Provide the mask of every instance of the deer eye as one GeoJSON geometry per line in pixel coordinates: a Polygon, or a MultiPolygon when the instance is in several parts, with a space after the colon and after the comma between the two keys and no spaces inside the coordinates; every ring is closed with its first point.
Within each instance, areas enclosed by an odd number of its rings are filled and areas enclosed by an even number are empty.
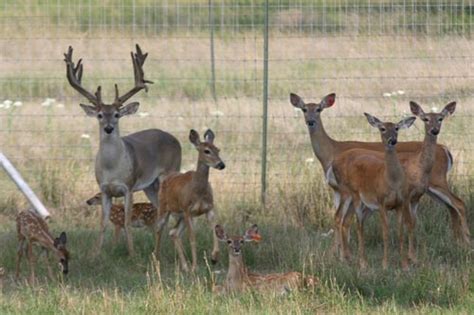
{"type": "Polygon", "coordinates": [[[395,131],[399,131],[399,127],[395,127],[395,131]]]}
{"type": "Polygon", "coordinates": [[[211,153],[210,150],[206,149],[207,150],[204,150],[205,155],[206,154],[210,154],[211,153]]]}
{"type": "Polygon", "coordinates": [[[103,117],[103,115],[104,114],[101,113],[97,114],[97,118],[100,119],[104,118],[103,117]]]}
{"type": "Polygon", "coordinates": [[[115,113],[114,117],[117,118],[121,117],[120,116],[119,113],[115,113]]]}
{"type": "Polygon", "coordinates": [[[441,117],[439,118],[438,119],[439,122],[443,121],[443,117],[441,117]]]}
{"type": "Polygon", "coordinates": [[[422,121],[427,122],[430,120],[427,118],[422,118],[422,121]]]}
{"type": "Polygon", "coordinates": [[[385,132],[386,130],[386,128],[382,127],[379,128],[381,132],[385,132]]]}
{"type": "Polygon", "coordinates": [[[307,109],[306,108],[302,108],[302,110],[305,114],[307,111],[307,109]]]}

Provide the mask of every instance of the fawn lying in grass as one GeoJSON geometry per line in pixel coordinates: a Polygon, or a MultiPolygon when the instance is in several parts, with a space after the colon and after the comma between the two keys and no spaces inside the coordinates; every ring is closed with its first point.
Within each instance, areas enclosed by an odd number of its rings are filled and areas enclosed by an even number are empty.
{"type": "Polygon", "coordinates": [[[216,236],[219,240],[227,243],[229,256],[229,267],[226,279],[223,285],[217,285],[212,290],[217,293],[223,293],[241,291],[248,289],[266,290],[280,292],[284,293],[303,286],[313,287],[318,281],[315,277],[305,277],[299,272],[275,273],[265,275],[249,272],[244,263],[241,249],[245,242],[259,242],[261,239],[257,225],[254,225],[247,230],[243,236],[227,236],[222,226],[216,224],[215,229],[216,236]]]}

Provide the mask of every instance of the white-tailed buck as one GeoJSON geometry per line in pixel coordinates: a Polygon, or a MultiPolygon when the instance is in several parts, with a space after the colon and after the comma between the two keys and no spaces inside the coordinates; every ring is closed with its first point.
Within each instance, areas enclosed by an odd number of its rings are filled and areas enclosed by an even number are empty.
{"type": "Polygon", "coordinates": [[[52,251],[59,261],[63,274],[67,275],[68,271],[69,253],[66,248],[67,238],[66,233],[62,232],[58,238],[53,238],[49,231],[47,224],[41,217],[32,210],[27,210],[19,213],[16,218],[18,239],[19,240],[19,244],[17,252],[16,275],[17,279],[19,277],[21,260],[24,253],[26,252],[30,269],[30,283],[33,284],[35,279],[35,272],[34,270],[35,260],[33,256],[33,245],[37,245],[41,247],[44,253],[49,276],[50,278],[54,278],[48,260],[49,251],[52,251]]]}
{"type": "MultiPolygon", "coordinates": [[[[137,228],[147,227],[148,228],[155,232],[155,228],[157,216],[157,208],[150,203],[134,203],[132,206],[131,226],[137,228]]],[[[125,225],[125,210],[123,204],[112,204],[110,215],[110,220],[115,227],[114,232],[114,243],[116,244],[125,225]]],[[[87,200],[86,203],[89,205],[101,205],[101,193],[97,193],[95,196],[87,200]]]]}
{"type": "Polygon", "coordinates": [[[312,276],[305,277],[299,272],[276,273],[264,275],[250,272],[243,261],[242,250],[243,245],[247,242],[259,242],[261,239],[257,225],[252,226],[241,236],[228,236],[221,225],[215,225],[215,234],[220,241],[227,244],[229,259],[229,266],[226,278],[223,285],[214,286],[213,291],[217,293],[221,293],[240,292],[248,289],[265,290],[271,290],[280,293],[284,293],[290,290],[305,286],[312,287],[317,284],[318,280],[312,276]]]}
{"type": "MultiPolygon", "coordinates": [[[[219,150],[214,144],[215,134],[209,128],[204,135],[204,141],[201,142],[198,132],[194,130],[190,131],[189,138],[190,142],[194,145],[198,152],[198,156],[197,167],[195,171],[189,171],[185,173],[178,173],[167,176],[161,184],[159,193],[160,201],[157,224],[157,230],[155,254],[159,258],[161,233],[168,221],[170,215],[174,216],[178,221],[177,225],[169,233],[172,238],[180,260],[182,269],[185,271],[189,270],[184,253],[181,238],[184,228],[187,228],[192,254],[192,264],[191,271],[194,271],[197,265],[197,258],[195,232],[193,226],[193,218],[205,214],[212,231],[214,227],[214,205],[212,189],[209,180],[209,171],[210,167],[222,170],[226,167],[219,155],[219,150]]],[[[217,261],[219,252],[218,241],[213,231],[214,238],[213,247],[211,258],[214,263],[217,261]]]]}
{"type": "MultiPolygon", "coordinates": [[[[417,118],[413,117],[405,118],[396,124],[389,122],[382,122],[375,117],[365,113],[369,123],[380,131],[382,143],[385,149],[384,153],[361,149],[354,149],[346,151],[337,156],[328,171],[329,173],[333,172],[341,197],[340,210],[343,218],[342,223],[349,208],[352,205],[357,215],[358,227],[357,231],[359,244],[359,263],[361,268],[365,270],[367,263],[363,231],[364,220],[368,210],[364,210],[364,206],[373,211],[378,209],[380,213],[382,226],[384,247],[383,268],[388,268],[388,230],[387,211],[392,209],[397,212],[399,229],[400,255],[402,259],[402,265],[404,269],[408,267],[408,260],[403,249],[404,239],[403,224],[409,226],[411,217],[409,210],[409,186],[405,173],[395,149],[398,141],[398,134],[399,130],[410,127],[417,118]]],[[[344,236],[340,235],[341,245],[344,259],[349,256],[344,236]]],[[[341,225],[338,230],[342,235],[343,228],[341,225]]]]}
{"type": "MultiPolygon", "coordinates": [[[[331,183],[332,179],[327,178],[327,172],[335,157],[345,151],[356,148],[359,148],[382,152],[385,147],[379,142],[341,141],[334,140],[327,134],[322,123],[321,116],[322,111],[334,105],[336,96],[334,93],[327,95],[318,103],[305,103],[301,97],[291,92],[290,97],[291,104],[303,111],[305,122],[308,128],[313,151],[321,164],[327,181],[331,183]]],[[[451,217],[453,233],[457,240],[470,244],[470,233],[466,218],[466,207],[462,200],[453,193],[449,188],[447,177],[447,173],[451,169],[453,162],[452,156],[446,146],[436,144],[434,154],[434,162],[429,179],[428,186],[428,195],[437,201],[442,203],[449,208],[451,217]]],[[[397,145],[397,152],[415,152],[421,149],[422,142],[410,141],[412,142],[399,142],[397,145]]],[[[341,198],[336,185],[331,185],[334,191],[334,199],[335,209],[339,208],[341,198]]],[[[336,228],[341,221],[340,213],[336,212],[335,216],[336,228]]],[[[335,237],[335,245],[341,242],[335,237]]],[[[334,236],[339,236],[338,230],[334,236]]]]}
{"type": "Polygon", "coordinates": [[[165,175],[171,172],[179,171],[181,162],[181,147],[179,142],[173,135],[158,129],[146,129],[121,138],[119,130],[119,119],[124,116],[134,114],[140,105],[137,101],[124,105],[127,100],[143,89],[147,90],[147,83],[153,83],[144,79],[143,65],[148,55],[142,53],[140,47],[136,44],[136,53],[131,53],[135,79],[135,86],[120,97],[117,85],[115,85],[115,101],[109,106],[102,101],[100,85],[94,95],[81,86],[83,67],[80,59],[75,67],[72,58],[73,50],[71,46],[65,56],[67,72],[67,78],[72,87],[89,100],[92,106],[80,104],[88,116],[97,118],[99,123],[100,140],[99,149],[96,157],[95,170],[96,179],[102,194],[102,213],[100,234],[97,246],[97,253],[101,249],[103,242],[106,225],[110,213],[112,197],[124,196],[125,220],[124,229],[130,256],[134,254],[132,238],[129,231],[133,200],[132,192],[143,190],[155,208],[159,205],[157,193],[160,181],[165,175]]]}

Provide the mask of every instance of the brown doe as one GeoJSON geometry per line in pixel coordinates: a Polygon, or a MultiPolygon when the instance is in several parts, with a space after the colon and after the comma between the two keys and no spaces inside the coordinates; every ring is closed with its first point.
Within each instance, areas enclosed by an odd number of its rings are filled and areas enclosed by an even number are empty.
{"type": "MultiPolygon", "coordinates": [[[[327,172],[335,157],[345,151],[357,148],[383,152],[385,147],[379,142],[343,141],[338,141],[330,137],[327,133],[323,125],[321,118],[321,113],[327,108],[332,107],[335,103],[336,93],[327,94],[319,103],[305,103],[301,97],[291,92],[290,97],[290,101],[293,106],[302,110],[309,134],[314,153],[320,162],[328,182],[332,181],[327,176],[327,172]]],[[[453,233],[458,241],[462,241],[466,244],[470,244],[470,233],[466,218],[466,208],[464,202],[450,190],[447,179],[447,173],[451,169],[453,162],[452,156],[447,147],[436,143],[434,154],[435,159],[429,179],[428,188],[428,195],[437,201],[445,205],[450,211],[453,233]]],[[[397,152],[417,152],[422,147],[422,142],[411,141],[397,143],[397,152]]],[[[340,245],[340,241],[338,237],[337,229],[341,221],[341,213],[336,211],[335,216],[335,246],[340,245]]],[[[334,209],[340,208],[341,198],[337,186],[332,186],[334,194],[334,209]]]]}
{"type": "MultiPolygon", "coordinates": [[[[157,215],[157,209],[150,203],[134,203],[132,206],[131,226],[137,228],[146,227],[154,231],[157,215]]],[[[123,204],[112,204],[110,215],[110,220],[115,227],[114,232],[114,244],[116,244],[125,225],[125,210],[123,204]]],[[[101,193],[97,193],[95,196],[87,200],[86,203],[89,205],[101,205],[101,193]]]]}
{"type": "Polygon", "coordinates": [[[97,118],[99,123],[100,141],[95,164],[95,174],[97,182],[102,193],[102,214],[100,226],[100,233],[97,245],[96,253],[99,253],[103,244],[105,229],[110,214],[112,197],[124,196],[125,221],[124,228],[129,254],[134,255],[132,238],[129,229],[132,214],[133,192],[143,190],[155,208],[159,206],[157,193],[161,179],[169,173],[179,171],[181,162],[181,147],[179,142],[173,135],[158,129],[146,129],[121,138],[119,130],[119,118],[133,114],[138,110],[139,102],[134,102],[124,105],[127,100],[143,89],[147,90],[147,83],[153,83],[144,79],[143,65],[148,55],[143,53],[137,44],[135,53],[131,53],[135,80],[135,86],[120,97],[117,84],[115,87],[115,101],[109,106],[102,101],[100,85],[94,95],[81,86],[81,82],[83,70],[82,59],[75,66],[72,60],[73,50],[71,46],[65,56],[67,72],[67,78],[71,86],[87,99],[92,105],[79,104],[88,116],[97,118]]]}
{"type": "Polygon", "coordinates": [[[240,292],[248,289],[265,290],[272,290],[280,293],[284,293],[303,286],[312,287],[317,284],[318,280],[310,276],[305,277],[299,272],[276,273],[264,275],[250,272],[243,261],[242,250],[243,245],[247,242],[258,242],[262,239],[258,231],[258,225],[251,226],[242,236],[228,236],[221,225],[215,225],[215,234],[220,241],[227,243],[229,258],[229,266],[226,278],[223,285],[218,285],[214,286],[213,291],[217,293],[223,293],[240,292]]]}
{"type": "Polygon", "coordinates": [[[53,276],[50,265],[47,263],[49,251],[52,251],[59,260],[63,275],[67,275],[69,270],[68,266],[69,260],[69,253],[66,248],[67,238],[66,233],[62,232],[59,237],[53,238],[49,231],[47,224],[41,217],[32,210],[27,210],[19,213],[16,218],[18,238],[19,244],[17,252],[16,275],[17,279],[19,276],[21,259],[25,251],[29,262],[30,272],[29,282],[34,284],[35,278],[35,273],[34,269],[35,261],[33,255],[33,244],[38,245],[43,249],[48,270],[48,274],[51,279],[53,276]]]}
{"type": "MultiPolygon", "coordinates": [[[[194,130],[190,131],[189,138],[190,142],[194,145],[198,152],[198,158],[196,170],[183,173],[172,174],[165,178],[160,187],[159,195],[160,199],[160,205],[158,213],[155,255],[159,258],[161,233],[164,227],[167,223],[170,215],[176,217],[178,221],[176,227],[170,231],[170,235],[173,240],[176,249],[178,253],[182,269],[185,271],[189,270],[183,250],[181,236],[184,229],[186,227],[191,245],[192,259],[192,264],[191,271],[195,271],[197,264],[197,258],[195,232],[193,226],[193,218],[205,214],[211,228],[214,229],[214,219],[215,219],[213,194],[209,179],[209,171],[210,167],[222,170],[226,167],[219,155],[219,150],[214,144],[215,135],[209,128],[204,135],[204,141],[201,142],[198,132],[194,130]]],[[[211,255],[212,262],[216,262],[219,254],[218,241],[213,232],[214,237],[212,254],[211,255]]]]}

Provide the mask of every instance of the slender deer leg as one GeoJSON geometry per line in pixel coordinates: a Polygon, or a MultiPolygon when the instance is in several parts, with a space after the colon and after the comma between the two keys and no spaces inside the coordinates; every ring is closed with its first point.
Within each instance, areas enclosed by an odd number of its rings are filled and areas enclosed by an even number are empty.
{"type": "Polygon", "coordinates": [[[49,263],[49,253],[48,249],[44,248],[42,250],[42,254],[44,258],[45,263],[47,267],[48,273],[48,277],[51,279],[49,280],[54,280],[53,272],[52,271],[51,267],[49,263]]]}
{"type": "Polygon", "coordinates": [[[178,227],[170,231],[170,235],[173,241],[178,254],[183,271],[188,272],[189,268],[185,258],[183,245],[181,240],[183,229],[184,231],[185,225],[184,219],[180,219],[178,226],[178,227]]]}
{"type": "Polygon", "coordinates": [[[100,254],[103,245],[105,234],[107,224],[109,220],[111,207],[111,197],[106,194],[103,191],[101,195],[102,207],[102,214],[100,222],[100,226],[99,237],[97,244],[95,253],[96,255],[100,254]]]}
{"type": "Polygon", "coordinates": [[[153,184],[148,187],[144,189],[144,191],[147,197],[153,205],[154,207],[158,209],[159,207],[159,200],[158,196],[159,186],[159,179],[157,178],[153,183],[153,184]]]}
{"type": "Polygon", "coordinates": [[[405,224],[408,224],[407,217],[409,209],[406,208],[406,204],[401,206],[403,207],[396,209],[398,228],[399,247],[399,251],[401,259],[401,265],[403,270],[407,270],[409,265],[408,264],[408,259],[407,255],[404,250],[404,244],[405,240],[404,237],[405,233],[404,232],[404,228],[405,224]]]}
{"type": "Polygon", "coordinates": [[[415,242],[414,237],[414,230],[416,227],[416,213],[418,206],[418,202],[413,202],[415,203],[410,202],[409,206],[409,210],[406,216],[408,221],[408,256],[412,263],[416,264],[417,260],[414,242],[415,242]]]}
{"type": "Polygon", "coordinates": [[[197,266],[197,258],[196,241],[195,232],[193,227],[193,223],[192,221],[193,219],[191,215],[185,213],[184,219],[186,226],[191,247],[192,259],[191,272],[194,272],[197,266]]]}
{"type": "Polygon", "coordinates": [[[30,277],[29,281],[31,285],[33,285],[35,281],[35,273],[34,266],[35,264],[33,254],[33,247],[31,241],[28,241],[27,248],[27,254],[29,263],[30,271],[30,277]]]}
{"type": "Polygon", "coordinates": [[[130,228],[131,224],[132,211],[133,203],[133,196],[131,192],[127,190],[124,196],[125,219],[124,229],[127,242],[128,251],[130,256],[134,256],[135,254],[134,248],[133,245],[133,241],[130,228]]]}
{"type": "Polygon", "coordinates": [[[212,232],[213,238],[213,248],[211,256],[211,261],[213,264],[217,263],[217,262],[219,258],[219,240],[215,232],[215,212],[212,210],[205,214],[212,232]]]}
{"type": "Polygon", "coordinates": [[[382,266],[384,270],[388,270],[388,247],[389,243],[388,238],[389,238],[388,231],[389,233],[388,222],[387,214],[386,209],[384,204],[380,208],[380,216],[382,225],[383,243],[383,257],[382,266]]]}
{"type": "Polygon", "coordinates": [[[20,266],[22,257],[25,250],[25,244],[26,240],[24,238],[20,240],[19,243],[17,250],[17,254],[16,271],[16,276],[17,280],[19,278],[20,270],[20,266]]]}
{"type": "Polygon", "coordinates": [[[156,224],[155,248],[154,252],[156,259],[160,260],[159,259],[160,253],[160,245],[162,232],[163,228],[167,225],[168,219],[169,221],[170,212],[166,212],[159,215],[156,224]]]}
{"type": "Polygon", "coordinates": [[[351,260],[351,255],[350,251],[348,247],[347,239],[347,235],[345,233],[346,229],[345,225],[349,222],[352,215],[353,210],[352,203],[352,198],[347,194],[343,194],[340,205],[341,209],[340,216],[340,220],[338,228],[339,234],[339,239],[341,250],[341,257],[342,261],[351,260]]]}

